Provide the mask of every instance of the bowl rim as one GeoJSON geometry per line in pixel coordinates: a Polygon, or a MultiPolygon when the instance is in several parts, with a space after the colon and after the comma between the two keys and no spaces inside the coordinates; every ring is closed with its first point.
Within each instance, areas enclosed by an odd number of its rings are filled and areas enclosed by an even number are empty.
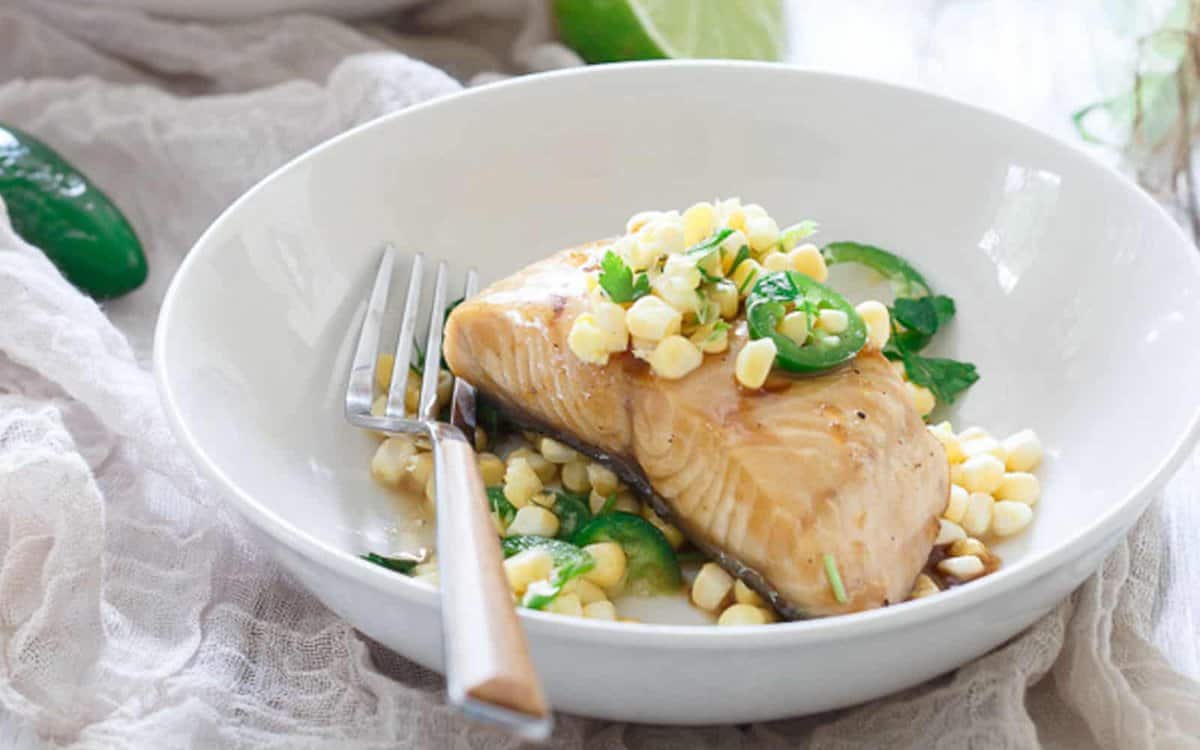
{"type": "MultiPolygon", "coordinates": [[[[425,110],[457,107],[462,102],[522,88],[535,89],[550,82],[580,78],[632,76],[635,81],[640,71],[676,71],[691,76],[699,70],[737,71],[749,75],[771,75],[825,80],[866,91],[881,90],[952,108],[1002,124],[1064,152],[1064,157],[1120,189],[1169,226],[1183,255],[1180,260],[1200,278],[1200,254],[1168,212],[1138,186],[1079,147],[1005,115],[937,93],[873,78],[804,67],[747,61],[693,60],[620,63],[569,69],[529,75],[448,94],[375,118],[310,148],[269,173],[227,207],[198,238],[178,268],[163,299],[154,337],[153,358],[154,376],[168,424],[188,454],[251,523],[296,554],[343,577],[352,578],[383,594],[425,606],[438,607],[438,591],[369,563],[313,536],[263,505],[225,473],[202,448],[184,420],[173,388],[169,365],[163,353],[190,270],[201,259],[211,238],[247,203],[269,184],[312,158],[366,132],[425,110]]],[[[1120,502],[1047,549],[1028,556],[972,585],[957,587],[935,596],[845,615],[773,624],[769,627],[619,623],[570,618],[524,609],[518,611],[529,632],[613,644],[679,648],[702,646],[738,650],[808,644],[861,637],[885,630],[909,627],[945,617],[1020,588],[1079,557],[1115,533],[1124,533],[1150,502],[1151,497],[1174,474],[1200,437],[1200,400],[1185,427],[1165,455],[1120,502]]]]}

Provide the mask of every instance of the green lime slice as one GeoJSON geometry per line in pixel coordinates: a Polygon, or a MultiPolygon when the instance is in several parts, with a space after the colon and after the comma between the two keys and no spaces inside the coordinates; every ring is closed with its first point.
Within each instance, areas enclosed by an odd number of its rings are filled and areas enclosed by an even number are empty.
{"type": "Polygon", "coordinates": [[[560,36],[589,63],[614,62],[628,60],[676,58],[721,58],[775,61],[782,59],[786,48],[786,32],[782,0],[554,0],[560,36]]]}

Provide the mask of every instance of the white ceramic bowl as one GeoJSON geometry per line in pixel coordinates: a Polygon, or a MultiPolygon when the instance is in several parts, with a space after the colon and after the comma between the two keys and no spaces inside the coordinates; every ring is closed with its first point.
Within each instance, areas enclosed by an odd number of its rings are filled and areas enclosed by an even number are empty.
{"type": "Polygon", "coordinates": [[[182,444],[253,525],[287,570],[359,630],[429,668],[440,664],[436,592],[355,558],[385,536],[394,519],[389,499],[366,476],[373,439],[344,423],[340,403],[354,327],[383,241],[478,267],[492,279],[565,246],[614,233],[636,210],[685,206],[698,199],[736,195],[762,204],[781,220],[816,217],[826,238],[858,239],[893,248],[926,270],[937,288],[958,298],[960,317],[942,347],[978,363],[983,378],[961,402],[956,421],[983,424],[998,433],[1035,426],[1050,450],[1033,528],[1001,550],[1007,564],[994,576],[930,598],[846,617],[745,629],[592,622],[523,611],[522,618],[554,706],[568,712],[633,721],[677,723],[743,722],[851,705],[933,677],[989,650],[1037,619],[1095,570],[1190,445],[1200,416],[1200,263],[1195,250],[1161,210],[1133,185],[1069,147],[1010,120],[935,96],[864,80],[764,65],[705,62],[608,66],[527,78],[466,92],[372,122],[309,152],[253,188],[218,219],[183,263],[164,304],[156,338],[156,370],[167,414],[182,444]]]}

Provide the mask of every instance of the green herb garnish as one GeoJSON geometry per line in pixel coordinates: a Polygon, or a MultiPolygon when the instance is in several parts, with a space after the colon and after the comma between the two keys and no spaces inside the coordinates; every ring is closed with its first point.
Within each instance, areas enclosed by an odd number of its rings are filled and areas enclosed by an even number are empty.
{"type": "Polygon", "coordinates": [[[823,557],[824,570],[833,592],[835,600],[841,604],[845,604],[848,600],[844,586],[837,567],[836,559],[832,554],[826,553],[823,557]]]}
{"type": "Polygon", "coordinates": [[[742,262],[748,260],[751,256],[749,248],[747,245],[743,245],[737,252],[729,270],[727,276],[732,276],[734,272],[742,262]]]}
{"type": "Polygon", "coordinates": [[[713,326],[711,333],[706,338],[706,343],[716,342],[722,334],[729,329],[729,324],[723,320],[718,320],[713,326]]]}
{"type": "Polygon", "coordinates": [[[505,538],[501,544],[504,557],[508,558],[530,549],[545,549],[552,556],[554,567],[550,579],[546,581],[538,581],[529,586],[522,600],[522,606],[532,609],[541,609],[548,605],[562,590],[567,583],[592,569],[595,565],[595,559],[588,553],[577,546],[568,542],[536,536],[517,536],[505,538]]]}
{"type": "Polygon", "coordinates": [[[487,493],[490,509],[501,521],[505,527],[512,522],[516,514],[516,509],[504,495],[502,486],[487,487],[487,493]]]}
{"type": "Polygon", "coordinates": [[[638,274],[636,280],[632,270],[619,255],[609,249],[601,261],[601,270],[598,281],[611,300],[617,303],[625,303],[634,301],[650,292],[650,281],[645,273],[638,274]]]}
{"type": "Polygon", "coordinates": [[[928,388],[941,403],[948,404],[953,403],[956,398],[980,378],[974,364],[945,358],[929,358],[910,352],[901,351],[898,358],[903,363],[909,380],[918,385],[928,388]]]}
{"type": "Polygon", "coordinates": [[[410,575],[418,563],[414,559],[382,556],[374,553],[367,553],[359,557],[364,560],[396,572],[406,575],[410,575]]]}
{"type": "Polygon", "coordinates": [[[786,228],[781,232],[778,244],[779,248],[785,252],[789,251],[797,246],[800,241],[816,233],[819,225],[815,220],[804,220],[786,228]]]}
{"type": "Polygon", "coordinates": [[[558,490],[553,511],[560,521],[557,537],[561,539],[570,539],[576,531],[590,520],[592,516],[587,503],[587,496],[558,490]]]}
{"type": "Polygon", "coordinates": [[[606,500],[600,509],[596,516],[601,516],[606,515],[613,511],[617,501],[617,497],[616,493],[612,493],[606,500]]]}

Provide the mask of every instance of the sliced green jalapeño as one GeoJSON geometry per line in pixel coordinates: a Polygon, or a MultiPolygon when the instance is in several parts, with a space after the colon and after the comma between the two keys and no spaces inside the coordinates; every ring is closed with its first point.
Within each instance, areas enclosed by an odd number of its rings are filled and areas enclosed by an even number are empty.
{"type": "Polygon", "coordinates": [[[866,326],[852,304],[836,291],[796,271],[779,271],[766,274],[760,278],[747,298],[746,315],[750,334],[753,339],[770,338],[776,345],[776,364],[782,369],[797,373],[814,373],[830,369],[854,358],[867,342],[866,326]],[[827,335],[813,334],[802,345],[778,331],[777,327],[791,308],[807,314],[810,331],[821,310],[836,310],[846,314],[847,326],[841,333],[827,335]]]}

